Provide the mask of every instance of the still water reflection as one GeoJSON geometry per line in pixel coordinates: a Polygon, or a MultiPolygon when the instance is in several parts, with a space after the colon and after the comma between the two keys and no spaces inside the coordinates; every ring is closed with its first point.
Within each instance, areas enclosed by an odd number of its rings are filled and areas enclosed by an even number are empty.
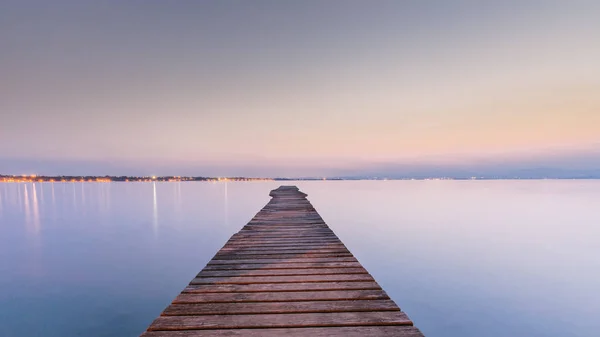
{"type": "MultiPolygon", "coordinates": [[[[296,182],[328,223],[379,282],[428,336],[596,336],[600,328],[600,293],[597,288],[600,283],[600,181],[362,181],[358,182],[296,182]]],[[[0,336],[137,336],[183,288],[232,234],[247,222],[269,199],[268,192],[281,184],[273,182],[222,183],[60,183],[0,184],[0,336]]]]}

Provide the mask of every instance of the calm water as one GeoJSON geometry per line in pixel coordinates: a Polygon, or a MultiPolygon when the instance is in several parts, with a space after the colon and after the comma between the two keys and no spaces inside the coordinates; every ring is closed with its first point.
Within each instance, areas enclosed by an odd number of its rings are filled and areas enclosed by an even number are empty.
{"type": "MultiPolygon", "coordinates": [[[[296,182],[327,222],[397,303],[403,308],[427,336],[507,336],[599,336],[600,325],[600,181],[363,181],[359,182],[296,182]]],[[[183,288],[232,234],[242,226],[269,200],[268,192],[280,183],[123,183],[101,184],[88,183],[0,184],[0,336],[137,336],[183,288]]]]}

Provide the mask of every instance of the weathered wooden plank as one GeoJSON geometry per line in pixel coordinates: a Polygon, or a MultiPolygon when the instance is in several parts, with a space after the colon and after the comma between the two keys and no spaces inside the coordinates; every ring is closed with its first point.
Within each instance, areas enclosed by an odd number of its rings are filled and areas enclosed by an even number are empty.
{"type": "Polygon", "coordinates": [[[241,239],[233,238],[228,241],[228,243],[236,243],[240,244],[244,243],[263,244],[282,244],[305,243],[321,244],[334,243],[342,243],[338,238],[331,237],[333,238],[305,238],[307,239],[299,238],[283,238],[279,239],[275,238],[255,239],[247,239],[243,238],[241,239]]]}
{"type": "Polygon", "coordinates": [[[313,221],[313,223],[293,223],[296,221],[292,220],[282,221],[275,221],[277,222],[270,221],[270,223],[262,223],[259,221],[250,221],[243,229],[262,228],[279,228],[283,229],[296,228],[311,228],[330,229],[324,222],[320,221],[313,221]]]}
{"type": "Polygon", "coordinates": [[[324,248],[328,245],[338,245],[343,244],[339,241],[322,241],[324,242],[305,240],[300,240],[298,241],[281,242],[277,241],[231,241],[226,244],[229,247],[266,247],[273,247],[277,246],[282,247],[291,247],[298,246],[296,247],[305,246],[321,246],[324,248]]]}
{"type": "Polygon", "coordinates": [[[337,245],[317,246],[313,245],[311,246],[289,247],[274,247],[252,246],[249,247],[245,246],[224,246],[220,251],[224,252],[231,251],[244,251],[267,252],[280,252],[284,253],[287,251],[309,251],[313,250],[320,251],[328,251],[333,250],[337,251],[340,250],[349,251],[346,247],[342,245],[337,245]]]}
{"type": "MultiPolygon", "coordinates": [[[[288,246],[300,245],[311,246],[325,246],[344,245],[343,242],[333,240],[321,242],[310,242],[310,240],[303,240],[305,241],[299,240],[302,242],[274,242],[267,245],[288,246]]],[[[248,240],[244,241],[240,240],[232,240],[225,243],[225,245],[232,245],[230,244],[237,245],[259,245],[253,241],[255,240],[248,240]]]]}
{"type": "Polygon", "coordinates": [[[242,241],[246,240],[247,241],[286,241],[284,242],[292,241],[305,240],[328,241],[339,241],[339,238],[337,236],[328,234],[329,235],[312,234],[298,235],[270,234],[266,234],[244,235],[235,235],[231,237],[231,240],[242,241]]]}
{"type": "Polygon", "coordinates": [[[246,235],[266,235],[270,234],[275,235],[279,235],[283,236],[288,235],[288,236],[293,235],[299,236],[313,234],[336,235],[330,230],[326,232],[321,229],[307,229],[309,228],[304,229],[300,228],[296,229],[288,228],[290,229],[280,229],[272,228],[270,229],[246,229],[242,231],[239,236],[246,235]]]}
{"type": "Polygon", "coordinates": [[[267,225],[263,227],[252,226],[252,227],[247,226],[242,229],[237,233],[242,234],[258,234],[265,233],[288,234],[293,234],[314,233],[335,234],[330,228],[324,226],[314,227],[297,228],[281,227],[276,227],[267,225]]]}
{"type": "Polygon", "coordinates": [[[279,230],[285,231],[289,233],[289,230],[292,229],[300,231],[304,230],[317,231],[327,232],[329,233],[333,232],[330,227],[323,223],[317,224],[290,224],[291,220],[288,220],[286,224],[262,224],[250,223],[242,228],[239,232],[242,233],[249,232],[253,232],[258,229],[279,230]]]}
{"type": "Polygon", "coordinates": [[[251,239],[267,237],[284,238],[295,238],[318,237],[337,237],[332,231],[324,232],[326,231],[304,230],[285,231],[281,230],[251,230],[247,231],[240,231],[231,238],[253,238],[251,239]]]}
{"type": "Polygon", "coordinates": [[[412,321],[402,312],[380,311],[382,312],[354,312],[282,314],[238,315],[215,315],[193,316],[161,316],[154,321],[149,328],[150,331],[171,330],[211,329],[255,328],[274,327],[327,327],[350,326],[413,325],[412,321]]]}
{"type": "Polygon", "coordinates": [[[279,249],[256,249],[252,247],[229,247],[220,250],[216,255],[225,254],[248,254],[261,255],[284,254],[315,254],[342,253],[349,254],[349,250],[345,248],[304,248],[300,247],[295,249],[287,249],[283,250],[279,249]]]}
{"type": "Polygon", "coordinates": [[[276,222],[274,223],[281,222],[283,224],[312,223],[321,223],[323,222],[320,216],[316,212],[305,209],[299,209],[304,205],[294,205],[299,207],[295,209],[289,207],[290,205],[286,205],[282,203],[278,205],[269,205],[269,207],[262,212],[257,213],[249,223],[259,223],[263,222],[267,223],[276,222]],[[286,220],[288,221],[281,221],[286,220]]]}
{"type": "Polygon", "coordinates": [[[288,231],[284,232],[274,231],[241,231],[231,237],[234,238],[241,238],[256,239],[272,237],[277,238],[305,238],[309,237],[326,238],[338,238],[332,231],[328,232],[322,232],[310,231],[294,231],[292,232],[288,231]]]}
{"type": "Polygon", "coordinates": [[[279,302],[302,301],[318,301],[351,300],[376,300],[389,299],[388,295],[382,289],[377,290],[364,290],[308,291],[278,292],[229,293],[203,293],[199,294],[193,293],[182,293],[176,297],[173,303],[216,303],[239,302],[279,302]]]}
{"type": "Polygon", "coordinates": [[[222,249],[217,255],[238,255],[242,256],[247,255],[280,255],[278,256],[289,254],[299,255],[310,254],[351,254],[347,249],[309,249],[287,250],[257,250],[245,248],[239,249],[222,249]]]}
{"type": "Polygon", "coordinates": [[[294,283],[325,282],[341,282],[364,281],[375,281],[369,274],[341,274],[339,275],[314,275],[292,276],[265,276],[243,277],[223,277],[201,278],[194,278],[190,284],[248,284],[271,283],[294,283]]]}
{"type": "Polygon", "coordinates": [[[289,200],[286,204],[281,204],[277,207],[273,207],[270,209],[265,209],[254,216],[251,220],[258,221],[275,221],[283,219],[284,220],[291,220],[289,223],[305,222],[314,221],[320,221],[321,217],[319,216],[317,212],[305,209],[304,210],[300,209],[303,205],[295,205],[299,208],[294,207],[290,208],[289,200]]]}
{"type": "Polygon", "coordinates": [[[340,240],[335,234],[331,233],[326,234],[305,232],[305,234],[293,233],[275,233],[268,231],[263,231],[259,232],[255,232],[254,234],[234,234],[229,240],[266,240],[270,238],[268,237],[273,237],[274,239],[286,241],[301,239],[314,239],[326,241],[327,240],[340,240]]]}
{"type": "Polygon", "coordinates": [[[269,269],[247,270],[203,270],[195,276],[198,278],[205,277],[224,277],[237,276],[242,277],[265,276],[281,276],[318,275],[349,274],[368,274],[364,268],[341,268],[329,269],[322,268],[318,269],[269,269]]]}
{"type": "Polygon", "coordinates": [[[329,247],[346,246],[342,242],[322,243],[313,243],[309,242],[293,243],[288,244],[288,243],[265,244],[257,243],[239,243],[233,242],[231,243],[226,243],[223,247],[229,247],[233,248],[238,247],[250,247],[273,248],[285,248],[294,249],[308,247],[320,247],[325,248],[329,247]]]}
{"type": "Polygon", "coordinates": [[[274,220],[284,218],[284,219],[291,218],[299,220],[317,219],[320,218],[317,213],[305,208],[303,210],[303,205],[296,205],[293,207],[289,207],[291,202],[287,201],[286,204],[279,204],[285,207],[274,207],[270,209],[268,208],[264,209],[256,214],[252,219],[261,220],[261,219],[268,220],[274,220]],[[306,217],[299,218],[304,215],[306,217]]]}
{"type": "Polygon", "coordinates": [[[308,283],[289,283],[267,284],[208,284],[188,285],[183,291],[183,293],[216,293],[257,292],[271,292],[316,291],[352,290],[381,290],[381,288],[375,281],[364,281],[362,282],[330,282],[308,283]]]}
{"type": "Polygon", "coordinates": [[[337,250],[349,251],[346,247],[338,243],[334,244],[323,245],[315,244],[294,246],[292,245],[279,246],[275,246],[243,245],[227,245],[223,246],[219,252],[224,251],[258,251],[263,253],[272,252],[280,252],[285,253],[285,251],[312,251],[310,250],[319,251],[337,250]]]}
{"type": "Polygon", "coordinates": [[[213,303],[191,304],[173,304],[166,308],[162,315],[167,316],[199,315],[221,315],[244,314],[288,313],[311,313],[334,312],[353,312],[376,311],[399,311],[399,309],[393,301],[389,300],[337,300],[335,301],[317,301],[295,302],[260,302],[238,303],[231,305],[231,303],[213,303]]]}
{"type": "Polygon", "coordinates": [[[342,244],[342,242],[338,240],[318,241],[320,240],[301,240],[285,241],[271,240],[267,241],[257,240],[236,240],[227,242],[227,246],[261,246],[265,247],[270,246],[290,246],[313,245],[313,246],[318,245],[324,246],[332,244],[342,244]]]}
{"type": "Polygon", "coordinates": [[[267,265],[271,264],[288,263],[308,263],[331,262],[359,262],[355,257],[312,257],[308,258],[300,257],[298,258],[290,258],[256,259],[234,259],[228,260],[222,259],[209,261],[208,265],[238,264],[262,264],[267,265]]]}
{"type": "Polygon", "coordinates": [[[262,250],[260,251],[255,251],[247,247],[243,248],[235,249],[229,249],[224,251],[220,251],[214,256],[231,255],[279,255],[285,257],[288,255],[296,256],[303,255],[332,255],[339,256],[339,254],[346,255],[352,255],[347,249],[302,249],[282,251],[277,250],[271,251],[262,250]]]}
{"type": "Polygon", "coordinates": [[[206,330],[165,331],[149,331],[144,333],[141,337],[207,337],[211,336],[218,337],[226,336],[233,337],[241,336],[248,337],[280,337],[284,336],[289,337],[329,337],[333,336],[354,337],[423,337],[422,333],[416,328],[412,326],[380,326],[368,327],[360,326],[358,327],[337,327],[315,328],[278,328],[244,329],[206,330]]]}
{"type": "Polygon", "coordinates": [[[327,269],[336,268],[361,268],[360,263],[354,262],[324,262],[322,263],[284,263],[262,264],[258,264],[252,263],[248,264],[226,265],[208,265],[202,270],[233,270],[237,269],[244,270],[252,270],[259,269],[263,270],[276,269],[306,269],[329,268],[327,269]]]}
{"type": "Polygon", "coordinates": [[[293,226],[285,227],[273,225],[265,225],[265,227],[245,227],[234,235],[238,236],[249,235],[266,235],[271,234],[300,236],[305,235],[312,234],[335,235],[335,234],[332,230],[325,227],[305,226],[306,227],[293,226]]]}
{"type": "Polygon", "coordinates": [[[353,257],[352,253],[309,253],[287,254],[279,254],[275,253],[271,254],[246,254],[224,253],[218,253],[213,257],[213,261],[220,260],[248,259],[290,259],[313,258],[324,258],[347,257],[353,257]]]}

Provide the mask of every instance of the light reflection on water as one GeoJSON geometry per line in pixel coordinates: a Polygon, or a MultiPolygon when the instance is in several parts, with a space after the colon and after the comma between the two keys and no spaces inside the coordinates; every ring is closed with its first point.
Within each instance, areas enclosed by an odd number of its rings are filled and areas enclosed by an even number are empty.
{"type": "Polygon", "coordinates": [[[156,186],[156,182],[154,182],[153,185],[153,231],[155,236],[158,235],[158,212],[157,197],[156,186]]]}
{"type": "MultiPolygon", "coordinates": [[[[600,242],[597,238],[600,233],[600,181],[364,181],[360,182],[294,182],[305,192],[323,217],[383,287],[429,337],[442,336],[596,336],[600,326],[596,316],[600,309],[600,242]]],[[[282,184],[276,182],[166,183],[69,183],[0,184],[0,336],[137,336],[183,288],[233,233],[246,223],[269,200],[268,191],[282,184]]]]}
{"type": "Polygon", "coordinates": [[[37,191],[36,184],[32,182],[32,216],[33,230],[36,236],[40,233],[40,224],[39,207],[37,195],[37,191]]]}

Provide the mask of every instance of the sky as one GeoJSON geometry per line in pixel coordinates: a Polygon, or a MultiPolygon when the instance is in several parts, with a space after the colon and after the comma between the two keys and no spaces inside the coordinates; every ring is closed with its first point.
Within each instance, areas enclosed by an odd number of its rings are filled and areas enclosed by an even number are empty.
{"type": "Polygon", "coordinates": [[[86,174],[300,176],[341,175],[393,175],[401,171],[433,169],[440,174],[460,168],[484,172],[500,167],[510,170],[525,170],[549,167],[566,170],[599,170],[600,162],[600,1],[111,1],[20,1],[0,1],[0,174],[86,174]]]}

